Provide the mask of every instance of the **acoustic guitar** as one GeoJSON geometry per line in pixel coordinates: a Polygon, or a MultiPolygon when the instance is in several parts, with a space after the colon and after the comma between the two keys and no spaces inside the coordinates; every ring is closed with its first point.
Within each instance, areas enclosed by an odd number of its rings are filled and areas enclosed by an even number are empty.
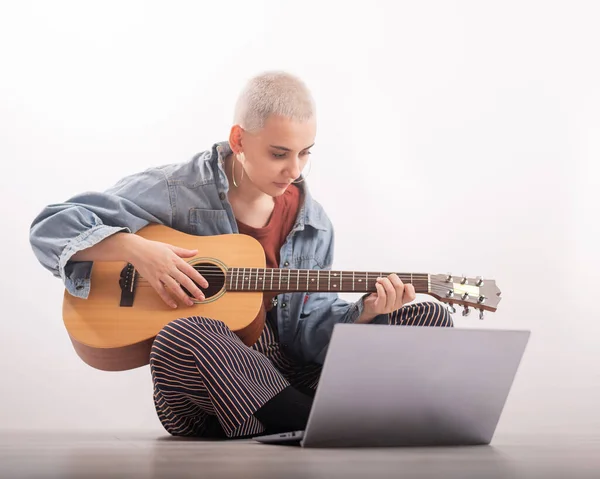
{"type": "MultiPolygon", "coordinates": [[[[75,350],[81,359],[94,368],[110,371],[133,369],[148,364],[152,342],[162,328],[171,321],[180,317],[201,316],[222,320],[247,346],[254,344],[262,332],[265,322],[264,295],[285,292],[351,292],[366,293],[375,292],[376,277],[390,275],[386,272],[368,272],[266,268],[265,254],[261,244],[250,236],[239,234],[208,236],[189,235],[162,225],[152,224],[139,230],[136,234],[147,239],[163,242],[188,249],[198,249],[198,256],[185,259],[204,276],[209,284],[207,288],[200,287],[206,297],[202,302],[192,298],[195,305],[174,309],[166,305],[146,279],[140,276],[132,264],[121,262],[94,262],[91,275],[91,289],[87,299],[76,298],[65,290],[63,304],[63,320],[75,350]]],[[[463,315],[468,315],[473,307],[479,310],[481,320],[485,311],[495,312],[500,299],[500,291],[493,280],[452,276],[444,274],[396,273],[404,283],[413,283],[416,292],[428,294],[449,305],[450,312],[455,312],[454,305],[464,306],[463,315]]]]}

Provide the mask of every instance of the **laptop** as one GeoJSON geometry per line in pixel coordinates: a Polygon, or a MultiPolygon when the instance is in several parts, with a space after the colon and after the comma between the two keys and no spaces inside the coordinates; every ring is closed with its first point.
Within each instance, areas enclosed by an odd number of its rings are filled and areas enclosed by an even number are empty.
{"type": "Polygon", "coordinates": [[[305,430],[257,436],[252,439],[265,444],[286,444],[307,447],[449,446],[490,444],[530,336],[530,331],[446,328],[367,324],[337,324],[334,328],[317,390],[305,430]]]}

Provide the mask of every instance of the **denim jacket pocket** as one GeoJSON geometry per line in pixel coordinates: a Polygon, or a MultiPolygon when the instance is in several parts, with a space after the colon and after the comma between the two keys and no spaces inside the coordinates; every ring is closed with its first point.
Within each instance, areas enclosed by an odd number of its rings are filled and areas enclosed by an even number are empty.
{"type": "Polygon", "coordinates": [[[219,210],[196,208],[190,208],[189,215],[189,221],[191,233],[201,236],[208,236],[233,233],[227,212],[224,210],[219,210]]]}

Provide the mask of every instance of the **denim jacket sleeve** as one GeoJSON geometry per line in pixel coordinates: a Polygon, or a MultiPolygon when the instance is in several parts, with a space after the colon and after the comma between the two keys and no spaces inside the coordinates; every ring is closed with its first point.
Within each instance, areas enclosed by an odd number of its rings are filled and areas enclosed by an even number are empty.
{"type": "Polygon", "coordinates": [[[104,192],[87,192],[75,196],[64,203],[52,204],[44,208],[31,224],[30,231],[30,242],[34,253],[41,264],[55,276],[62,279],[68,292],[76,297],[87,298],[89,294],[92,262],[74,262],[69,259],[77,252],[95,245],[115,233],[122,232],[134,233],[151,222],[170,225],[172,218],[172,210],[166,176],[161,169],[154,168],[124,178],[104,192]]]}
{"type": "MultiPolygon", "coordinates": [[[[354,323],[362,313],[364,306],[363,299],[371,293],[364,294],[357,302],[349,302],[339,297],[337,293],[310,293],[307,300],[302,306],[300,317],[300,338],[304,361],[323,364],[335,323],[354,323]]],[[[330,226],[329,241],[321,243],[325,253],[320,256],[324,258],[324,270],[331,270],[334,257],[334,228],[330,226]]]]}

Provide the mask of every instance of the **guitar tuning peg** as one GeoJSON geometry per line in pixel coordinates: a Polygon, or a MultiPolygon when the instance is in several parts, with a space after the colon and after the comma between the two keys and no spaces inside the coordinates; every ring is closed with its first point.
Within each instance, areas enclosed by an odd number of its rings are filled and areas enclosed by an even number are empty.
{"type": "Polygon", "coordinates": [[[465,317],[470,315],[471,311],[471,309],[467,306],[465,306],[461,315],[465,317]]]}
{"type": "Polygon", "coordinates": [[[446,280],[448,283],[452,283],[453,282],[453,278],[451,273],[448,273],[446,276],[446,280]]]}
{"type": "Polygon", "coordinates": [[[485,319],[484,316],[484,310],[482,309],[480,309],[479,315],[479,319],[481,320],[485,319]]]}
{"type": "Polygon", "coordinates": [[[484,283],[483,278],[479,276],[476,279],[476,286],[478,286],[478,287],[483,285],[484,283]]]}
{"type": "Polygon", "coordinates": [[[447,307],[448,312],[451,314],[452,314],[456,313],[456,309],[452,304],[448,304],[447,307]]]}

